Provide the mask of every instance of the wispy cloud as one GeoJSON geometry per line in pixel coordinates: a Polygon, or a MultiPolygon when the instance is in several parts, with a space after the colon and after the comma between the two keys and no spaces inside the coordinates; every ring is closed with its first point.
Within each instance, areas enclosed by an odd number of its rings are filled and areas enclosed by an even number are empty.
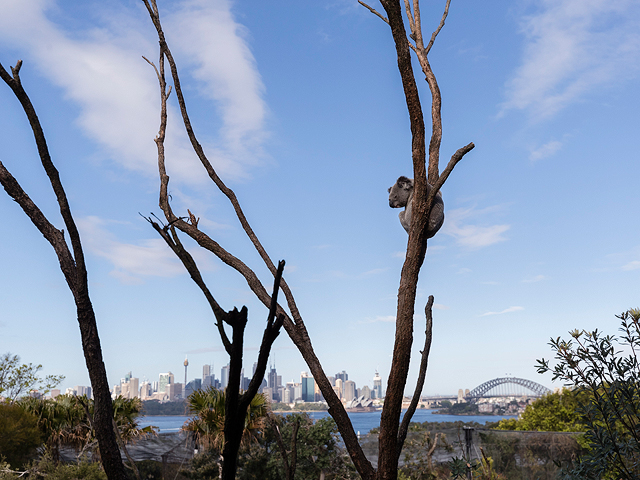
{"type": "Polygon", "coordinates": [[[635,270],[640,269],[640,261],[638,260],[634,260],[622,266],[622,270],[628,271],[631,270],[635,270]]]}
{"type": "Polygon", "coordinates": [[[534,117],[541,118],[550,116],[594,90],[637,75],[638,71],[637,59],[640,52],[640,5],[635,0],[538,0],[534,4],[538,11],[522,18],[520,27],[525,39],[523,62],[506,85],[506,100],[501,107],[502,114],[511,109],[528,110],[534,117]]]}
{"type": "MultiPolygon", "coordinates": [[[[112,9],[100,16],[100,23],[89,26],[83,31],[68,32],[48,18],[48,10],[55,8],[55,2],[36,0],[6,0],[0,3],[0,44],[19,46],[26,53],[24,73],[34,63],[47,79],[64,91],[65,97],[80,107],[77,123],[83,132],[101,146],[103,156],[124,168],[157,176],[156,153],[153,141],[159,125],[158,83],[155,74],[141,57],[157,58],[157,41],[145,34],[153,31],[143,9],[121,7],[120,11],[112,9]]],[[[194,0],[177,3],[164,17],[165,30],[177,57],[185,59],[190,71],[199,82],[201,92],[212,101],[212,114],[221,118],[220,128],[214,138],[201,138],[213,164],[225,175],[245,176],[247,167],[261,157],[261,146],[265,136],[264,121],[266,107],[262,97],[264,88],[246,41],[243,28],[232,17],[229,0],[194,0]]],[[[204,176],[179,122],[177,109],[171,107],[166,145],[169,172],[175,179],[198,184],[204,176]]]]}
{"type": "Polygon", "coordinates": [[[547,278],[543,275],[535,275],[537,276],[529,277],[528,277],[522,280],[523,283],[534,283],[542,281],[546,279],[547,278]]]}
{"type": "Polygon", "coordinates": [[[434,303],[433,306],[434,309],[441,310],[449,310],[450,308],[449,306],[441,304],[434,303]]]}
{"type": "Polygon", "coordinates": [[[489,311],[479,316],[482,317],[494,315],[500,315],[514,312],[524,310],[524,307],[518,306],[513,306],[505,309],[501,311],[495,312],[489,311]]]}
{"type": "Polygon", "coordinates": [[[640,246],[637,246],[629,250],[621,252],[609,254],[605,256],[605,265],[601,270],[607,271],[614,270],[631,271],[640,269],[640,246]]]}
{"type": "MultiPolygon", "coordinates": [[[[76,219],[84,246],[91,253],[106,259],[113,265],[115,269],[110,273],[124,283],[133,284],[142,282],[142,277],[148,276],[169,277],[186,274],[186,270],[163,240],[159,238],[142,240],[136,244],[126,243],[119,241],[114,234],[109,231],[108,227],[111,222],[93,216],[76,219]]],[[[200,268],[205,270],[211,268],[208,258],[199,251],[193,252],[200,268]]]]}
{"type": "Polygon", "coordinates": [[[446,214],[445,221],[442,232],[454,237],[458,245],[471,249],[477,249],[485,247],[507,240],[503,234],[511,227],[505,224],[487,225],[476,225],[467,223],[472,220],[477,221],[487,214],[495,211],[495,207],[492,207],[480,210],[473,208],[465,208],[449,210],[446,214]]]}
{"type": "Polygon", "coordinates": [[[551,141],[532,150],[529,156],[529,159],[534,162],[542,159],[550,157],[562,148],[562,142],[558,141],[551,141]]]}

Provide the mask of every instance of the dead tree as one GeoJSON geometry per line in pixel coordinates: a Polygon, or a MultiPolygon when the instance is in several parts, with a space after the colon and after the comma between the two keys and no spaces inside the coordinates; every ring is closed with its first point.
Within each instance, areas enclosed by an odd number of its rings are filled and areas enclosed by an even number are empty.
{"type": "MultiPolygon", "coordinates": [[[[256,369],[246,391],[240,394],[244,334],[248,319],[248,310],[244,306],[239,312],[236,308],[226,313],[216,300],[204,281],[195,261],[182,244],[174,225],[176,221],[184,221],[172,215],[167,196],[167,187],[169,178],[166,174],[164,148],[164,144],[167,122],[167,102],[171,89],[167,86],[165,78],[165,59],[167,52],[161,42],[161,49],[158,67],[147,60],[154,68],[160,84],[161,100],[161,119],[159,133],[155,140],[158,152],[158,161],[161,178],[161,189],[160,202],[166,218],[169,223],[162,226],[151,217],[145,217],[181,261],[193,280],[200,289],[207,300],[214,315],[221,340],[229,357],[229,380],[225,392],[225,412],[222,480],[234,480],[237,468],[237,458],[243,434],[246,413],[261,384],[264,377],[271,347],[279,334],[284,320],[284,314],[278,311],[277,297],[285,264],[284,260],[279,262],[274,281],[273,293],[270,297],[269,313],[259,352],[256,369]],[[224,328],[224,323],[232,327],[232,336],[230,340],[224,328]]],[[[190,224],[197,229],[198,219],[188,210],[190,224]]],[[[157,8],[154,2],[153,7],[147,4],[157,19],[157,8]]]]}
{"type": "MultiPolygon", "coordinates": [[[[439,154],[442,129],[440,110],[440,92],[427,58],[428,53],[447,16],[449,0],[439,26],[426,47],[422,39],[419,0],[404,1],[411,28],[410,38],[415,41],[415,45],[409,43],[403,21],[400,0],[381,0],[388,19],[367,5],[364,5],[390,25],[396,48],[399,68],[411,122],[414,181],[414,206],[406,256],[401,275],[398,298],[394,352],[380,425],[378,468],[374,468],[362,451],[350,420],[340,400],[335,393],[315,353],[305,325],[292,293],[284,278],[278,281],[287,302],[288,313],[282,305],[277,305],[277,314],[282,316],[284,328],[302,355],[329,406],[329,412],[336,422],[352,461],[363,479],[396,479],[398,460],[406,436],[407,428],[422,390],[431,340],[431,316],[432,296],[426,306],[427,332],[420,370],[419,381],[415,389],[411,408],[406,412],[401,426],[399,420],[410,360],[410,354],[413,341],[413,323],[418,277],[427,251],[426,226],[431,208],[435,197],[457,163],[474,147],[472,143],[456,151],[443,172],[439,172],[439,154]],[[427,174],[424,119],[412,66],[410,48],[416,52],[432,94],[432,132],[429,148],[428,179],[427,174]],[[433,187],[427,196],[427,180],[433,187]]],[[[220,178],[208,159],[193,130],[181,86],[176,64],[165,38],[155,0],[143,0],[158,34],[160,53],[158,75],[161,93],[161,127],[157,140],[160,181],[160,206],[170,228],[186,234],[244,277],[250,289],[265,306],[270,307],[272,298],[252,269],[201,230],[195,217],[189,210],[189,217],[176,216],[169,203],[168,189],[169,177],[166,171],[163,145],[167,119],[166,103],[169,92],[165,78],[164,61],[167,61],[185,129],[195,152],[210,178],[231,203],[242,227],[271,274],[277,278],[278,270],[251,227],[234,193],[220,178]]]]}
{"type": "Polygon", "coordinates": [[[11,70],[11,76],[0,64],[0,77],[10,87],[21,104],[31,125],[41,162],[56,196],[59,207],[71,245],[70,249],[63,230],[58,230],[45,216],[2,163],[0,161],[0,182],[6,191],[20,206],[36,227],[53,247],[68,286],[74,296],[84,355],[94,395],[94,409],[93,424],[100,451],[100,457],[105,472],[110,480],[123,480],[127,479],[113,427],[113,406],[103,359],[95,315],[89,295],[87,274],[80,237],[58,172],[51,159],[43,130],[33,106],[22,85],[19,74],[22,63],[20,59],[11,70]]]}

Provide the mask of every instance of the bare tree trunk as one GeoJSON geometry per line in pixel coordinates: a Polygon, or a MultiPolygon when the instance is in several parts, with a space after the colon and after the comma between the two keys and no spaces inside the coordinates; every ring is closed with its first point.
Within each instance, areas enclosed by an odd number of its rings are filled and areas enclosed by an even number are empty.
{"type": "Polygon", "coordinates": [[[6,191],[20,206],[33,223],[54,248],[67,283],[74,297],[81,336],[84,356],[94,395],[94,427],[100,450],[101,461],[106,474],[110,480],[123,480],[127,478],[112,425],[113,407],[104,364],[94,311],[89,297],[87,275],[80,238],[57,170],[51,160],[45,137],[34,108],[21,83],[19,73],[23,61],[18,61],[16,67],[12,68],[12,77],[0,64],[0,76],[11,89],[22,105],[31,125],[41,161],[56,195],[59,206],[71,243],[73,255],[69,249],[63,231],[56,229],[48,220],[0,161],[0,182],[6,191]]]}

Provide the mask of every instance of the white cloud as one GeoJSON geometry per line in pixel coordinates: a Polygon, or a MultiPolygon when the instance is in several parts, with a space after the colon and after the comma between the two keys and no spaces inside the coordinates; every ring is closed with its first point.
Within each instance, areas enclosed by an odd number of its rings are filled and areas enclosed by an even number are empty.
{"type": "Polygon", "coordinates": [[[640,261],[636,260],[628,263],[623,266],[622,265],[622,270],[626,270],[625,271],[640,269],[640,261]]]}
{"type": "Polygon", "coordinates": [[[479,316],[482,316],[480,317],[495,315],[499,315],[524,310],[524,307],[518,306],[512,306],[498,312],[487,312],[479,316]]]}
{"type": "Polygon", "coordinates": [[[550,116],[594,90],[631,77],[638,73],[637,58],[640,53],[640,10],[638,2],[633,0],[539,0],[534,3],[538,11],[521,19],[521,31],[525,37],[524,56],[522,63],[506,86],[506,100],[503,104],[501,114],[511,109],[528,110],[535,117],[540,118],[550,116]]]}
{"type": "Polygon", "coordinates": [[[472,208],[464,208],[447,211],[444,225],[442,231],[446,234],[454,237],[459,245],[471,249],[476,249],[486,247],[502,241],[508,240],[503,235],[511,226],[503,224],[485,226],[473,225],[466,223],[471,218],[477,219],[488,213],[492,212],[496,209],[492,207],[487,209],[479,210],[472,208]]]}
{"type": "Polygon", "coordinates": [[[451,307],[441,304],[434,303],[433,306],[434,309],[443,310],[449,310],[450,308],[451,307]]]}
{"type": "MultiPolygon", "coordinates": [[[[186,274],[185,268],[162,239],[158,238],[141,240],[138,244],[133,244],[120,242],[107,228],[109,222],[93,216],[77,219],[83,245],[88,252],[106,259],[115,267],[111,274],[124,283],[141,283],[143,276],[171,277],[186,274]]],[[[199,251],[193,255],[202,271],[212,268],[203,253],[199,251]]]]}
{"type": "Polygon", "coordinates": [[[547,278],[543,275],[536,275],[538,276],[529,277],[522,280],[523,283],[535,283],[546,279],[547,278]]]}
{"type": "Polygon", "coordinates": [[[562,142],[558,141],[551,141],[531,151],[529,158],[532,161],[537,161],[546,158],[550,157],[556,153],[562,146],[562,142]]]}
{"type": "MultiPolygon", "coordinates": [[[[152,68],[140,57],[157,58],[157,40],[150,36],[153,31],[149,17],[141,14],[144,9],[131,9],[102,15],[102,24],[89,26],[82,32],[65,31],[47,18],[47,11],[55,6],[55,2],[39,0],[4,0],[0,5],[0,44],[12,44],[25,52],[25,67],[34,63],[46,78],[64,91],[65,97],[80,107],[77,122],[81,129],[101,146],[105,155],[124,168],[139,171],[151,176],[157,176],[156,149],[153,141],[159,126],[158,82],[152,68]]],[[[214,138],[201,138],[213,164],[225,175],[244,176],[246,167],[261,157],[261,143],[265,136],[263,124],[266,107],[262,99],[263,87],[253,58],[242,35],[242,28],[233,20],[228,0],[216,0],[211,2],[195,1],[178,3],[173,12],[163,16],[167,38],[175,43],[174,56],[187,56],[202,89],[215,104],[212,114],[222,117],[222,125],[216,139],[217,148],[206,147],[214,138]],[[208,32],[203,26],[210,21],[208,32]]],[[[192,183],[203,182],[202,168],[190,147],[176,109],[171,107],[166,142],[167,168],[172,177],[192,183]]]]}

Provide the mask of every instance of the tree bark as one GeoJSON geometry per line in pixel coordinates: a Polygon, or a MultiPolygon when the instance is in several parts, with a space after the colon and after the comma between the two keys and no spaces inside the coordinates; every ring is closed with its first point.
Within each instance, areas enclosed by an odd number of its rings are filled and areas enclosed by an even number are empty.
{"type": "Polygon", "coordinates": [[[22,62],[18,60],[16,67],[12,68],[12,77],[0,64],[0,76],[11,89],[22,105],[32,128],[41,161],[56,195],[58,205],[70,238],[73,256],[65,240],[63,231],[56,229],[24,191],[0,161],[0,182],[8,194],[15,200],[54,249],[58,258],[61,270],[73,295],[76,306],[77,318],[81,334],[83,351],[94,395],[94,427],[100,450],[100,457],[105,472],[110,480],[123,480],[127,478],[114,431],[112,427],[113,411],[112,401],[102,354],[95,315],[89,296],[87,273],[80,239],[59,174],[50,157],[44,133],[34,108],[21,83],[19,73],[22,62]]]}

